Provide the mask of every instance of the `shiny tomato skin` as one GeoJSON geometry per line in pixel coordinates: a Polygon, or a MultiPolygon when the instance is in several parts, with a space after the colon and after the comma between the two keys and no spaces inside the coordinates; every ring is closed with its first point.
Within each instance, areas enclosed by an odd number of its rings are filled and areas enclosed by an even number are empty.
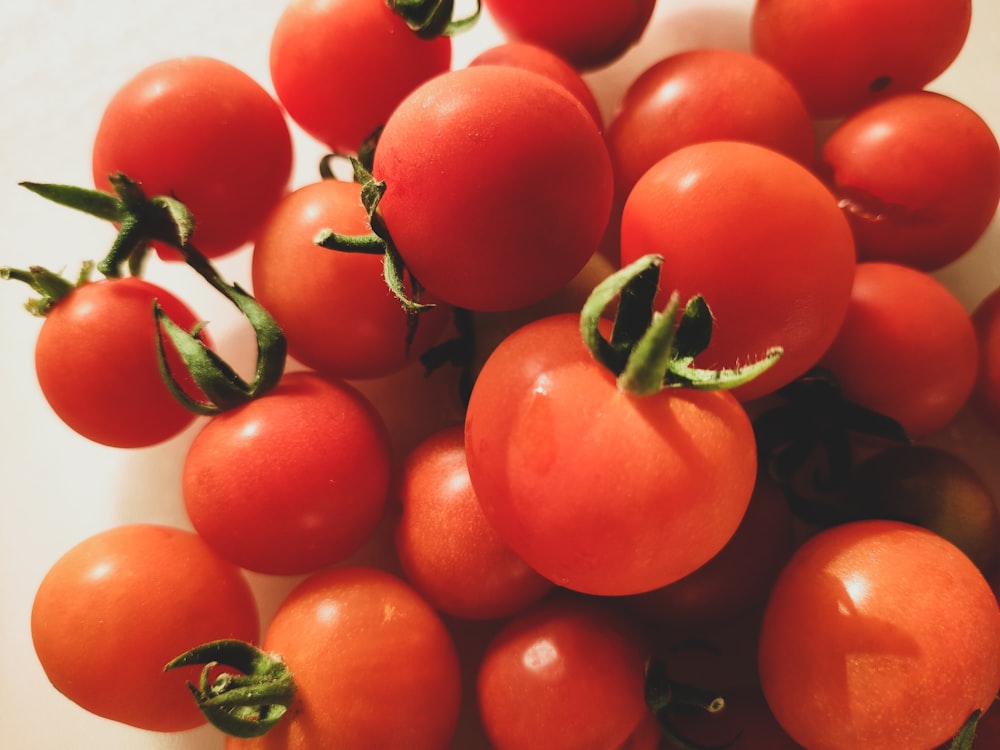
{"type": "Polygon", "coordinates": [[[647,169],[660,159],[680,147],[707,140],[738,140],[756,143],[784,153],[807,167],[813,164],[815,145],[812,122],[799,95],[784,74],[760,58],[738,50],[705,48],[680,52],[661,59],[647,68],[631,83],[617,103],[606,132],[609,148],[615,168],[616,189],[623,198],[647,169]]]}
{"type": "Polygon", "coordinates": [[[530,565],[560,586],[591,594],[632,594],[666,585],[695,570],[721,549],[735,531],[747,507],[755,481],[756,453],[751,424],[740,403],[729,392],[668,389],[644,398],[620,391],[613,375],[593,358],[580,337],[578,314],[550,316],[525,325],[506,338],[487,359],[474,386],[466,417],[466,453],[472,483],[485,513],[504,541],[530,565]]]}
{"type": "Polygon", "coordinates": [[[971,24],[972,0],[841,0],[819,4],[806,0],[756,0],[751,19],[752,50],[785,72],[800,92],[814,118],[832,118],[845,115],[888,95],[919,90],[947,69],[963,47],[971,24]]]}
{"type": "MultiPolygon", "coordinates": [[[[237,67],[210,57],[190,56],[164,60],[144,68],[118,90],[106,106],[94,141],[92,163],[94,183],[99,189],[111,190],[108,176],[120,172],[139,182],[147,196],[170,195],[182,201],[193,214],[196,226],[192,244],[209,257],[224,255],[251,241],[263,217],[287,190],[292,167],[292,139],[281,107],[259,83],[237,67]]],[[[180,255],[170,248],[159,248],[164,258],[179,259],[180,255]]]]}
{"type": "Polygon", "coordinates": [[[452,71],[425,83],[404,100],[392,114],[380,136],[371,173],[387,186],[378,208],[403,261],[427,291],[447,303],[477,311],[509,310],[535,303],[566,285],[596,251],[610,217],[614,178],[604,139],[582,104],[562,86],[542,74],[508,65],[480,65],[452,71]]]}
{"type": "Polygon", "coordinates": [[[386,427],[368,400],[347,383],[306,371],[287,372],[276,388],[245,405],[216,415],[195,435],[183,463],[182,485],[185,507],[193,526],[214,549],[240,566],[256,572],[279,575],[308,573],[341,560],[362,546],[378,524],[388,496],[392,459],[386,427]]]}
{"type": "Polygon", "coordinates": [[[494,619],[511,615],[540,599],[553,588],[553,584],[524,563],[499,537],[484,515],[469,479],[465,453],[463,427],[455,426],[436,433],[422,442],[407,458],[398,481],[402,512],[395,533],[396,547],[406,579],[438,609],[451,615],[469,619],[494,619]]]}
{"type": "Polygon", "coordinates": [[[661,310],[672,290],[679,290],[681,300],[700,293],[716,320],[710,345],[694,362],[699,367],[732,367],[760,359],[770,347],[780,346],[784,350],[779,360],[765,372],[732,392],[744,402],[770,393],[811,369],[834,340],[847,309],[856,262],[854,243],[848,223],[831,192],[808,169],[783,154],[756,144],[731,141],[711,141],[684,146],[661,159],[642,176],[630,193],[622,214],[620,262],[625,265],[650,252],[664,256],[659,303],[661,310]]]}
{"type": "Polygon", "coordinates": [[[915,438],[926,436],[946,426],[968,400],[975,383],[978,363],[978,345],[973,324],[963,305],[946,286],[928,273],[898,264],[872,261],[858,264],[849,308],[836,338],[822,358],[821,365],[831,371],[837,379],[846,399],[895,419],[915,438]]]}
{"type": "MultiPolygon", "coordinates": [[[[84,283],[54,305],[47,314],[36,341],[34,360],[39,385],[50,407],[71,428],[91,441],[117,448],[137,448],[158,444],[175,436],[193,422],[195,415],[180,404],[166,387],[158,366],[153,305],[157,300],[169,318],[189,332],[199,320],[192,311],[171,292],[137,277],[125,277],[84,283]]],[[[192,395],[197,394],[175,348],[165,339],[165,349],[170,370],[192,395]]]]}
{"type": "Polygon", "coordinates": [[[293,0],[285,6],[272,35],[269,60],[271,80],[276,94],[292,119],[311,136],[337,153],[354,154],[366,139],[385,122],[392,110],[413,88],[450,68],[452,57],[451,40],[445,37],[421,40],[383,0],[293,0]]]}
{"type": "Polygon", "coordinates": [[[320,571],[304,580],[283,600],[266,630],[261,648],[282,657],[296,684],[296,698],[283,720],[261,738],[245,740],[227,737],[226,750],[316,750],[323,747],[344,750],[447,750],[456,730],[461,692],[460,668],[453,639],[434,609],[401,579],[379,570],[356,565],[320,571]]]}
{"type": "Polygon", "coordinates": [[[839,124],[824,143],[818,171],[840,198],[853,229],[860,259],[895,262],[925,270],[936,270],[960,258],[982,235],[995,215],[1000,197],[1000,147],[988,124],[973,110],[953,98],[933,92],[923,91],[889,97],[860,110],[839,124]]]}
{"type": "Polygon", "coordinates": [[[342,234],[361,235],[371,231],[366,212],[361,203],[359,183],[327,179],[302,186],[284,197],[267,218],[253,247],[251,268],[254,296],[271,313],[286,335],[290,355],[302,364],[327,376],[358,379],[386,376],[405,367],[438,340],[450,320],[450,311],[444,304],[422,313],[413,340],[407,345],[409,317],[385,283],[381,256],[327,250],[313,241],[322,229],[334,228],[342,234]]]}
{"type": "Polygon", "coordinates": [[[486,733],[496,750],[570,750],[622,747],[648,714],[643,697],[643,679],[649,652],[645,640],[629,621],[601,601],[559,594],[544,600],[510,619],[489,643],[480,663],[477,678],[478,704],[486,733]]]}
{"type": "Polygon", "coordinates": [[[801,546],[776,583],[763,618],[759,646],[761,686],[776,719],[793,738],[809,749],[832,750],[861,747],[887,750],[905,747],[935,747],[951,738],[974,710],[990,705],[1000,688],[1000,610],[987,582],[975,565],[954,545],[926,529],[895,521],[863,521],[844,524],[818,533],[801,546]]]}
{"type": "Polygon", "coordinates": [[[31,615],[32,639],[37,656],[53,686],[87,711],[115,721],[158,732],[182,731],[203,725],[206,721],[186,688],[186,681],[198,679],[199,667],[181,668],[164,673],[164,665],[180,654],[211,640],[230,638],[259,642],[259,618],[253,594],[241,571],[212,551],[197,535],[182,529],[149,524],[115,526],[83,540],[65,553],[48,571],[35,594],[31,615]]]}

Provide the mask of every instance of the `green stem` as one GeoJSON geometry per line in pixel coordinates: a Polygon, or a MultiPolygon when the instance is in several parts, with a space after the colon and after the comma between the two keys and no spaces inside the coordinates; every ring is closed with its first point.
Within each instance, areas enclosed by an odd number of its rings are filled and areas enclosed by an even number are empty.
{"type": "Polygon", "coordinates": [[[408,27],[420,38],[428,40],[440,37],[450,37],[468,30],[476,23],[481,13],[481,2],[476,0],[475,10],[468,16],[460,19],[454,19],[454,0],[386,0],[389,7],[406,22],[408,27]]]}

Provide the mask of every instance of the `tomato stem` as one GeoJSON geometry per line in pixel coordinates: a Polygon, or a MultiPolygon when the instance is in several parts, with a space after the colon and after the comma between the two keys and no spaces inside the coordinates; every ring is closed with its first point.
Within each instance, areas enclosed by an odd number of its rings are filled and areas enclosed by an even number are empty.
{"type": "Polygon", "coordinates": [[[211,724],[227,734],[241,738],[257,737],[266,733],[284,716],[295,697],[295,684],[290,672],[280,656],[270,654],[246,642],[228,639],[204,644],[180,655],[164,666],[165,671],[184,666],[204,665],[197,686],[189,681],[188,686],[199,708],[211,724]],[[220,664],[238,669],[238,674],[224,672],[212,679],[211,674],[220,664]]]}
{"type": "Polygon", "coordinates": [[[26,284],[39,294],[38,298],[29,299],[25,304],[25,308],[34,315],[44,317],[52,307],[77,287],[88,281],[94,265],[90,260],[82,264],[80,272],[74,283],[64,277],[41,266],[32,266],[25,270],[8,267],[0,267],[0,279],[19,281],[26,284]]]}
{"type": "Polygon", "coordinates": [[[646,705],[655,716],[665,736],[676,746],[684,750],[721,750],[734,744],[739,737],[721,745],[708,746],[697,743],[681,735],[670,721],[670,714],[679,710],[700,710],[712,714],[720,713],[725,707],[725,700],[719,693],[683,683],[674,682],[669,678],[665,663],[656,659],[651,659],[646,666],[644,686],[644,696],[646,705]]]}
{"type": "Polygon", "coordinates": [[[406,22],[408,27],[420,38],[429,40],[439,37],[449,37],[468,30],[475,24],[481,13],[481,1],[476,0],[475,9],[470,15],[460,19],[454,19],[454,0],[386,0],[389,7],[406,22]]]}

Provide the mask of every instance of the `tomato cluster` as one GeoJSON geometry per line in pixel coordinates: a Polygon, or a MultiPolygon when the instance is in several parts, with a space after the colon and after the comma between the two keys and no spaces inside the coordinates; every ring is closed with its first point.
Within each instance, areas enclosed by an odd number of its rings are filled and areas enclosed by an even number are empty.
{"type": "Polygon", "coordinates": [[[72,281],[38,266],[1,272],[37,291],[37,383],[54,413],[83,439],[124,450],[183,441],[177,484],[189,528],[125,523],[83,541],[55,562],[37,590],[30,626],[38,660],[55,688],[89,712],[146,730],[171,733],[212,722],[228,748],[655,749],[665,746],[816,749],[965,747],[976,719],[987,742],[1000,714],[1000,497],[962,441],[1000,437],[1000,288],[971,312],[937,274],[980,243],[1000,203],[1000,146],[985,120],[964,102],[924,88],[957,57],[970,26],[970,3],[838,0],[821,12],[802,0],[758,0],[746,22],[752,50],[701,48],[658,57],[602,106],[589,81],[653,37],[654,3],[483,2],[503,38],[462,66],[452,60],[452,38],[484,19],[453,17],[452,3],[291,0],[273,30],[269,90],[226,62],[205,56],[170,59],[141,71],[109,101],[93,146],[94,188],[27,183],[34,192],[112,223],[117,237],[101,261],[72,281]],[[150,279],[157,264],[186,263],[231,303],[256,333],[256,367],[248,381],[181,298],[150,279]],[[315,179],[295,185],[291,144],[295,127],[326,152],[315,179]],[[273,614],[263,613],[253,580],[286,583],[273,614]],[[213,261],[244,254],[247,278],[227,283],[213,261]],[[365,66],[344,52],[362,46],[373,53],[365,66]]]}

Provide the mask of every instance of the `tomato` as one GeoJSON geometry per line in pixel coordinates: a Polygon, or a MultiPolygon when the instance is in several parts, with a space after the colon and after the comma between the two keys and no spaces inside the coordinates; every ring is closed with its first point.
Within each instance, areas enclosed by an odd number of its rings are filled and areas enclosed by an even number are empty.
{"type": "MultiPolygon", "coordinates": [[[[83,283],[49,309],[36,341],[35,366],[39,385],[50,407],[63,422],[89,440],[117,448],[136,448],[157,444],[175,436],[193,422],[194,414],[182,406],[169,391],[159,371],[153,305],[157,301],[170,319],[188,331],[199,321],[186,305],[167,290],[137,277],[123,277],[83,283]]],[[[197,393],[190,377],[186,377],[178,352],[165,337],[165,350],[171,371],[193,393],[197,393]]]]}
{"type": "Polygon", "coordinates": [[[576,750],[580,748],[619,748],[649,715],[644,702],[644,672],[649,653],[641,634],[626,620],[598,600],[559,596],[544,600],[511,619],[490,642],[480,664],[477,680],[478,704],[486,733],[496,750],[516,749],[576,750]]]}
{"type": "Polygon", "coordinates": [[[811,113],[816,117],[835,117],[847,114],[888,95],[919,90],[947,69],[963,47],[971,24],[972,0],[837,0],[818,7],[810,0],[756,0],[751,20],[752,47],[754,52],[783,70],[802,95],[811,113]]]}
{"type": "Polygon", "coordinates": [[[821,364],[833,373],[841,386],[845,399],[895,419],[915,438],[925,436],[945,426],[958,412],[968,399],[976,379],[978,347],[973,325],[961,302],[940,282],[925,272],[892,263],[868,262],[858,264],[850,305],[837,337],[823,357],[821,364]]]}
{"type": "Polygon", "coordinates": [[[762,59],[737,50],[705,48],[680,52],[662,59],[648,67],[635,78],[617,102],[606,135],[615,170],[617,192],[625,197],[645,171],[661,158],[683,146],[710,140],[738,140],[756,143],[778,150],[808,167],[812,164],[815,146],[812,122],[799,95],[784,74],[762,59]]]}
{"type": "Polygon", "coordinates": [[[798,550],[777,580],[763,618],[759,650],[761,685],[774,715],[787,732],[803,746],[817,750],[840,748],[931,748],[953,737],[972,711],[990,705],[1000,688],[1000,609],[984,577],[964,553],[934,532],[896,521],[864,521],[840,525],[816,534],[798,550]]]}
{"type": "Polygon", "coordinates": [[[291,356],[308,367],[329,376],[360,379],[388,375],[413,361],[440,337],[450,319],[450,311],[443,304],[421,314],[413,341],[407,344],[410,323],[407,314],[385,284],[381,256],[330,251],[313,242],[319,230],[336,225],[341,232],[363,234],[371,231],[360,197],[359,183],[327,179],[304,186],[287,195],[269,215],[254,245],[251,268],[254,295],[274,317],[285,334],[291,356]]]}
{"type": "Polygon", "coordinates": [[[183,464],[182,485],[185,507],[194,527],[218,553],[248,569],[269,574],[308,573],[338,561],[359,548],[375,528],[386,504],[391,468],[391,452],[385,426],[369,402],[347,383],[325,378],[308,371],[288,372],[273,390],[243,406],[216,415],[195,435],[183,464]]]}
{"type": "Polygon", "coordinates": [[[593,119],[598,128],[603,130],[604,120],[598,101],[586,80],[569,62],[552,50],[529,42],[519,41],[507,41],[488,48],[478,54],[468,63],[470,66],[488,64],[501,64],[524,68],[547,76],[563,86],[579,99],[593,119]]]}
{"type": "Polygon", "coordinates": [[[116,526],[79,542],[56,561],[39,584],[31,610],[31,635],[37,657],[54,687],[87,711],[112,720],[149,730],[170,732],[190,729],[206,723],[184,683],[197,679],[198,670],[187,668],[165,674],[164,665],[178,654],[212,639],[233,638],[256,642],[259,636],[258,613],[251,589],[239,569],[214,553],[198,536],[186,530],[150,524],[116,526]]]}
{"type": "Polygon", "coordinates": [[[420,444],[407,458],[399,480],[402,514],[396,529],[396,546],[407,580],[438,609],[456,616],[473,619],[493,619],[513,614],[539,599],[554,585],[528,566],[504,544],[483,514],[469,478],[465,455],[463,427],[457,426],[436,433],[420,444]]]}
{"type": "Polygon", "coordinates": [[[338,153],[352,154],[384,123],[395,106],[419,84],[451,68],[451,40],[443,36],[432,40],[421,40],[383,0],[292,0],[287,3],[274,28],[270,46],[270,73],[275,92],[291,119],[312,137],[338,153]]]}
{"type": "Polygon", "coordinates": [[[823,146],[819,172],[841,200],[852,227],[861,259],[895,262],[933,271],[961,257],[981,237],[995,214],[1000,196],[1000,147],[988,124],[968,106],[946,96],[929,91],[892,96],[869,106],[846,119],[832,133],[823,146]]]}
{"type": "Polygon", "coordinates": [[[404,263],[429,292],[448,303],[473,310],[506,310],[532,304],[566,285],[596,251],[610,214],[613,186],[610,161],[602,135],[581,103],[562,86],[540,74],[510,66],[482,65],[456,70],[429,81],[404,100],[386,123],[375,153],[372,175],[387,185],[378,209],[404,263]]]}
{"type": "Polygon", "coordinates": [[[595,360],[582,341],[578,314],[550,316],[525,325],[506,338],[485,361],[473,388],[466,416],[466,452],[472,484],[485,513],[504,541],[531,566],[559,585],[590,594],[632,594],[666,585],[694,571],[722,548],[735,531],[747,507],[755,481],[756,455],[752,428],[744,409],[730,392],[669,388],[651,396],[635,396],[619,389],[613,373],[595,360]]]}
{"type": "Polygon", "coordinates": [[[977,375],[971,398],[978,414],[994,430],[1000,433],[1000,287],[986,295],[976,306],[971,316],[976,333],[980,351],[977,375]]]}
{"type": "MultiPolygon", "coordinates": [[[[243,71],[215,58],[191,56],[164,60],[141,70],[115,93],[103,113],[94,142],[92,162],[94,185],[110,191],[108,176],[120,172],[137,181],[148,196],[170,195],[185,203],[197,223],[192,243],[209,258],[231,252],[251,240],[264,216],[286,191],[292,172],[292,140],[282,109],[261,85],[243,71]]],[[[163,257],[180,259],[175,250],[160,249],[163,257]]]]}
{"type": "Polygon", "coordinates": [[[620,57],[639,40],[649,23],[655,6],[655,0],[620,0],[611,4],[600,0],[579,0],[569,6],[558,0],[484,0],[483,6],[503,33],[511,39],[531,42],[554,51],[579,69],[593,69],[605,66],[620,57]]]}
{"type": "Polygon", "coordinates": [[[628,196],[621,218],[621,264],[627,264],[650,252],[664,256],[660,308],[672,291],[678,290],[682,299],[702,294],[716,321],[709,347],[695,359],[696,367],[729,367],[760,359],[770,347],[782,346],[782,357],[762,375],[732,391],[744,402],[771,393],[813,367],[835,338],[848,308],[856,256],[849,226],[832,194],[811,172],[791,158],[760,145],[729,141],[713,141],[684,146],[661,159],[642,176],[628,196]]]}
{"type": "Polygon", "coordinates": [[[443,750],[448,747],[456,728],[461,690],[459,662],[451,636],[434,610],[413,589],[394,576],[375,569],[353,566],[322,570],[301,582],[281,603],[265,633],[262,649],[280,656],[289,669],[296,687],[296,697],[287,714],[261,738],[246,740],[226,737],[226,750],[314,750],[318,748],[443,750]]]}

